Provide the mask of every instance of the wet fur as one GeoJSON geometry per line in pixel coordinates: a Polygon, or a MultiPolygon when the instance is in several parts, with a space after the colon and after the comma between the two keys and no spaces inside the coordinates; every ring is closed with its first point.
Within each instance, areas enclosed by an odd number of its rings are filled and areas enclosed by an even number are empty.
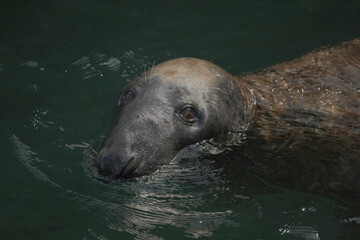
{"type": "Polygon", "coordinates": [[[328,191],[359,196],[360,190],[360,52],[360,38],[331,48],[321,48],[292,61],[283,63],[248,75],[239,77],[237,81],[241,83],[241,88],[250,89],[255,97],[255,115],[252,121],[248,144],[262,144],[264,156],[260,162],[260,167],[256,171],[260,174],[289,186],[295,186],[303,190],[327,192],[328,191]],[[271,152],[272,158],[265,158],[267,152],[271,152]]]}

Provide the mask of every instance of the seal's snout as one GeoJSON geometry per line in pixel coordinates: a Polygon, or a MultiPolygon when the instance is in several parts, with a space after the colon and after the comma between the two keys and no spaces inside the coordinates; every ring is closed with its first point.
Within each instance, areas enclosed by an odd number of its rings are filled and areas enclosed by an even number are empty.
{"type": "Polygon", "coordinates": [[[126,160],[121,158],[118,156],[111,154],[99,154],[96,161],[96,164],[99,170],[99,173],[105,176],[108,176],[114,179],[123,178],[131,178],[136,177],[135,170],[137,169],[138,165],[136,160],[135,157],[126,160]]]}

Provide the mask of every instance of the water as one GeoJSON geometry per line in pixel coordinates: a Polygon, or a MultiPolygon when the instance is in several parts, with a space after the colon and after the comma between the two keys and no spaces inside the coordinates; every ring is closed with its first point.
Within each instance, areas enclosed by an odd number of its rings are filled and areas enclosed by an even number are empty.
{"type": "Polygon", "coordinates": [[[108,130],[114,101],[123,87],[132,79],[154,64],[177,57],[190,56],[211,60],[235,75],[295,58],[319,46],[337,44],[360,36],[360,1],[196,1],[144,1],[121,3],[117,1],[102,3],[94,1],[2,1],[0,6],[0,105],[2,112],[0,120],[0,177],[1,205],[0,230],[2,239],[170,239],[197,238],[228,239],[356,239],[359,235],[360,214],[334,199],[319,195],[282,188],[241,170],[231,173],[238,177],[235,182],[225,169],[232,157],[198,157],[195,151],[179,159],[152,176],[116,184],[106,184],[98,180],[91,166],[91,158],[108,130]]]}

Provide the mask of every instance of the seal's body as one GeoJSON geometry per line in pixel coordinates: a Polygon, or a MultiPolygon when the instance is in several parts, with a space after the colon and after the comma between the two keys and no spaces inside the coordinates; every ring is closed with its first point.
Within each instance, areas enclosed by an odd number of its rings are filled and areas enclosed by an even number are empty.
{"type": "Polygon", "coordinates": [[[304,174],[298,173],[296,177],[302,179],[309,190],[332,188],[336,190],[345,182],[360,191],[360,180],[356,175],[360,169],[360,39],[334,47],[317,50],[291,62],[287,62],[250,74],[237,77],[231,75],[221,68],[207,61],[190,58],[181,58],[168,61],[155,66],[139,78],[130,83],[123,91],[115,108],[112,129],[108,139],[104,143],[95,162],[102,174],[118,178],[129,178],[147,174],[164,164],[169,163],[180,149],[195,143],[231,133],[246,133],[248,138],[243,146],[251,144],[261,145],[264,152],[269,151],[278,158],[263,160],[259,172],[268,176],[277,175],[279,179],[287,179],[292,171],[282,168],[301,167],[306,170],[304,174]],[[295,160],[290,157],[294,154],[308,152],[307,157],[295,160]],[[320,158],[310,152],[323,153],[320,158]],[[328,163],[325,157],[335,155],[339,157],[330,157],[328,163]]]}
{"type": "Polygon", "coordinates": [[[303,190],[328,192],[355,193],[360,194],[360,50],[360,39],[331,48],[325,48],[316,50],[290,62],[286,62],[236,79],[243,88],[250,89],[254,96],[256,112],[249,130],[250,135],[246,144],[242,147],[241,151],[251,151],[251,145],[257,144],[262,146],[262,157],[255,157],[261,166],[256,169],[257,173],[269,179],[273,179],[283,184],[303,190]]]}

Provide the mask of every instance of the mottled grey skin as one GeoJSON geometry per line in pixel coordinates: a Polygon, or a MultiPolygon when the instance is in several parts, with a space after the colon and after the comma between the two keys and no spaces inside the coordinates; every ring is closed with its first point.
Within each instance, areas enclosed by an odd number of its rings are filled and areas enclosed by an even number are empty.
{"type": "Polygon", "coordinates": [[[129,178],[148,174],[172,160],[179,150],[194,143],[231,133],[248,135],[242,152],[254,151],[258,154],[271,152],[272,159],[263,158],[257,165],[261,166],[256,171],[261,175],[280,181],[286,181],[307,190],[346,190],[360,192],[360,110],[360,38],[332,48],[319,49],[293,61],[284,63],[247,75],[236,77],[231,75],[221,68],[207,61],[190,58],[179,58],[159,64],[131,83],[123,90],[123,94],[132,89],[136,96],[115,108],[112,131],[100,150],[95,162],[102,174],[117,178],[129,178]],[[190,125],[184,122],[178,112],[186,103],[195,106],[199,113],[197,122],[190,125]]]}
{"type": "Polygon", "coordinates": [[[130,101],[121,101],[120,95],[120,105],[115,108],[112,131],[99,152],[96,163],[101,173],[116,178],[128,178],[147,174],[155,170],[160,166],[169,162],[174,158],[178,151],[187,146],[201,141],[215,137],[225,132],[241,129],[247,124],[248,118],[246,111],[245,99],[232,76],[221,68],[207,61],[190,58],[181,58],[162,63],[156,66],[141,77],[131,82],[123,91],[122,96],[130,90],[134,92],[136,96],[130,101]],[[192,124],[185,123],[179,114],[179,109],[188,104],[193,105],[199,112],[197,123],[192,124]]]}

